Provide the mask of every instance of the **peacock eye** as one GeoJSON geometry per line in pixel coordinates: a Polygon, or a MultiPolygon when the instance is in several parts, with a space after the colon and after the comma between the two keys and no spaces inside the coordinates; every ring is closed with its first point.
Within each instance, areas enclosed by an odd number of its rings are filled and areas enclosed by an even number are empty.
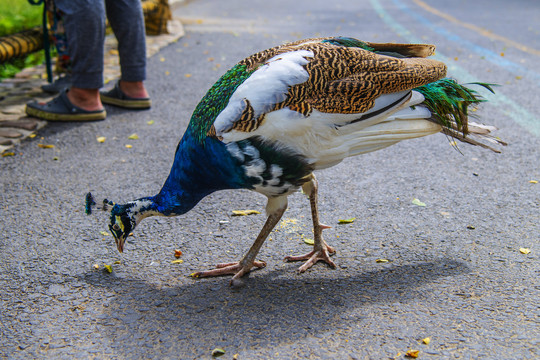
{"type": "Polygon", "coordinates": [[[117,231],[120,230],[120,226],[119,225],[115,223],[113,226],[113,229],[117,231]]]}

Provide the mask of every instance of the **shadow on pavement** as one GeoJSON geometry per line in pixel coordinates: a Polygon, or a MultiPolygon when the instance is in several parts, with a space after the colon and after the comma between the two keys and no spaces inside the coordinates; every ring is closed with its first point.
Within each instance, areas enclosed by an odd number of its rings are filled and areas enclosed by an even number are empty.
{"type": "Polygon", "coordinates": [[[108,288],[117,294],[97,320],[106,328],[105,332],[119,347],[114,350],[123,356],[136,356],[170,355],[179,358],[197,358],[208,355],[210,350],[218,346],[237,351],[284,343],[290,344],[320,333],[339,331],[352,323],[357,324],[384,321],[384,310],[381,316],[381,305],[391,304],[419,301],[424,297],[422,287],[445,277],[454,277],[471,271],[466,264],[448,259],[440,259],[436,261],[405,265],[370,272],[352,271],[341,274],[331,274],[338,279],[323,278],[314,272],[291,276],[288,269],[255,274],[246,281],[245,287],[238,289],[230,289],[226,278],[202,279],[176,287],[159,287],[140,280],[113,278],[101,272],[89,272],[81,279],[94,286],[108,288]]]}

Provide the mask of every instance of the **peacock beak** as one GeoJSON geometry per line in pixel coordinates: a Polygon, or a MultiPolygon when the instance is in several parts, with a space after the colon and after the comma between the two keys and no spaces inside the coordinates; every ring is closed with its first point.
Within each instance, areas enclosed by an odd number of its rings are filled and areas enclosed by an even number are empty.
{"type": "Polygon", "coordinates": [[[113,235],[117,246],[118,251],[121,253],[123,252],[126,235],[125,237],[124,233],[120,230],[116,230],[112,227],[114,226],[109,225],[109,228],[113,235]]]}
{"type": "Polygon", "coordinates": [[[124,244],[125,240],[122,238],[117,238],[116,241],[117,247],[119,252],[122,253],[123,253],[124,244]]]}

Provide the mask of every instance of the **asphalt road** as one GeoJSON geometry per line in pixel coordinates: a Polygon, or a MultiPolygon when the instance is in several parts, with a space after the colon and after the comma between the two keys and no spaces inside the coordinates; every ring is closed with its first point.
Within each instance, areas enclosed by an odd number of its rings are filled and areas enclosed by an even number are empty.
{"type": "Polygon", "coordinates": [[[402,359],[408,350],[419,350],[419,359],[531,359],[540,357],[539,315],[540,189],[540,171],[540,101],[540,5],[537,1],[465,0],[278,1],[194,0],[176,8],[175,15],[183,18],[187,35],[150,59],[147,85],[155,102],[152,110],[132,113],[108,108],[109,116],[104,122],[73,124],[50,124],[35,138],[15,148],[17,155],[0,159],[0,263],[1,325],[0,358],[193,359],[210,359],[213,348],[223,348],[227,359],[307,359],[402,359]],[[203,200],[192,212],[177,218],[151,218],[142,222],[120,256],[111,237],[100,233],[107,230],[107,214],[84,215],[84,196],[87,190],[120,203],[157,192],[167,176],[177,144],[199,99],[226,69],[249,54],[291,40],[324,35],[345,35],[376,42],[423,42],[437,44],[437,57],[450,65],[450,75],[464,82],[482,81],[501,84],[475,114],[500,129],[496,134],[510,144],[499,154],[461,144],[460,152],[453,149],[443,134],[415,140],[346,161],[331,169],[319,173],[321,221],[334,227],[325,233],[326,240],[337,248],[335,271],[320,263],[304,274],[294,272],[299,264],[283,262],[283,256],[308,251],[301,237],[310,237],[309,202],[300,194],[290,196],[290,209],[259,255],[269,266],[251,274],[243,289],[229,289],[228,278],[191,280],[190,273],[212,267],[215,263],[240,259],[264,223],[263,215],[231,217],[232,209],[264,209],[265,197],[246,191],[221,191],[203,200]],[[181,249],[183,263],[172,264],[174,249],[181,249]],[[339,219],[357,217],[353,224],[337,225],[339,219]],[[427,204],[423,207],[412,204],[414,198],[427,204]],[[39,148],[38,144],[54,144],[52,149],[39,148]],[[104,265],[112,265],[112,274],[104,270],[104,265]],[[96,141],[98,136],[106,137],[104,144],[96,141]],[[136,132],[138,140],[127,139],[136,132]]]}

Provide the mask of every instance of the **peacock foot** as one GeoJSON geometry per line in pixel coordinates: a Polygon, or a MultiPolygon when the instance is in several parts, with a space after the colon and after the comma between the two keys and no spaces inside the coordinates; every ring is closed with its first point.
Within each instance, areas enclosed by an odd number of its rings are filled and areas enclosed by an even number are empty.
{"type": "Polygon", "coordinates": [[[295,256],[289,256],[285,257],[285,261],[299,261],[308,260],[297,270],[301,273],[303,273],[317,262],[322,261],[326,262],[331,268],[335,269],[336,267],[335,263],[330,259],[331,255],[335,254],[335,249],[325,243],[324,243],[322,248],[318,250],[315,249],[308,253],[303,255],[295,256]]]}
{"type": "Polygon", "coordinates": [[[251,265],[248,264],[242,265],[241,262],[237,262],[225,263],[217,264],[215,269],[200,272],[196,272],[190,275],[195,278],[206,277],[221,276],[225,275],[234,274],[232,281],[231,279],[231,284],[235,280],[250,272],[253,267],[258,268],[263,268],[266,266],[266,262],[262,261],[254,261],[251,265]]]}

